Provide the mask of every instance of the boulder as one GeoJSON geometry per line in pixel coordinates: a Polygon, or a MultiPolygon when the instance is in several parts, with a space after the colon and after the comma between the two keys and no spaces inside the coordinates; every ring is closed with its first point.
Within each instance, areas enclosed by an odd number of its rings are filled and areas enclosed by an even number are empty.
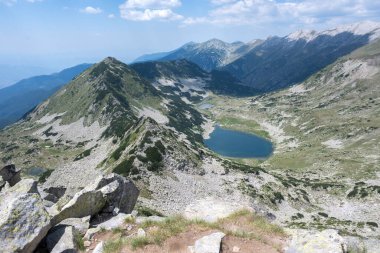
{"type": "Polygon", "coordinates": [[[59,223],[59,225],[73,226],[80,234],[84,235],[87,231],[89,229],[90,225],[89,220],[90,222],[90,216],[87,216],[83,218],[72,218],[66,219],[59,223]]]}
{"type": "Polygon", "coordinates": [[[11,185],[9,186],[13,186],[21,180],[20,174],[21,170],[16,168],[15,165],[11,164],[6,166],[1,169],[0,170],[0,177],[2,177],[3,181],[7,182],[11,185]]]}
{"type": "Polygon", "coordinates": [[[46,245],[49,252],[54,253],[76,253],[78,252],[78,248],[76,240],[76,238],[78,231],[73,227],[71,226],[59,225],[50,230],[49,233],[46,238],[46,245]]]}
{"type": "Polygon", "coordinates": [[[50,217],[45,209],[41,198],[37,191],[37,182],[29,179],[20,182],[12,187],[7,192],[0,194],[0,249],[4,252],[17,252],[28,253],[33,252],[39,243],[46,235],[51,226],[50,223],[50,217]]]}
{"type": "Polygon", "coordinates": [[[286,253],[301,253],[305,252],[314,253],[343,253],[347,251],[347,247],[344,239],[340,236],[336,230],[330,229],[321,231],[301,230],[291,230],[287,231],[291,234],[291,239],[288,246],[285,250],[286,253]]]}
{"type": "Polygon", "coordinates": [[[60,209],[58,205],[59,202],[55,205],[56,213],[52,219],[52,224],[55,225],[66,219],[71,218],[82,218],[87,216],[91,216],[101,211],[105,204],[105,198],[100,190],[93,190],[85,188],[81,191],[75,194],[73,198],[66,204],[60,209]]]}
{"type": "Polygon", "coordinates": [[[126,222],[126,219],[132,216],[129,214],[119,213],[117,216],[111,217],[107,220],[97,224],[95,222],[96,227],[107,230],[110,230],[124,226],[126,222]]]}
{"type": "Polygon", "coordinates": [[[139,195],[139,191],[132,181],[120,175],[112,173],[100,178],[95,185],[97,190],[100,189],[102,192],[106,200],[106,204],[105,211],[112,213],[116,209],[122,213],[130,213],[132,212],[136,202],[139,195]]]}
{"type": "Polygon", "coordinates": [[[219,253],[221,249],[221,242],[225,235],[225,234],[221,232],[218,232],[205,236],[195,242],[194,246],[190,246],[189,248],[190,252],[195,253],[219,253]]]}

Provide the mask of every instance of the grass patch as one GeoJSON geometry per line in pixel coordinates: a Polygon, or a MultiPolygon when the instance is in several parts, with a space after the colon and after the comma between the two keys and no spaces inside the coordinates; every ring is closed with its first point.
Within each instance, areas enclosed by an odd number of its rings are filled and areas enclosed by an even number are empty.
{"type": "Polygon", "coordinates": [[[261,127],[257,122],[253,120],[243,119],[235,117],[229,116],[223,116],[217,119],[217,121],[225,128],[247,132],[249,132],[257,135],[270,140],[270,136],[268,132],[264,131],[261,127]]]}
{"type": "MultiPolygon", "coordinates": [[[[286,235],[282,228],[276,225],[269,223],[265,218],[252,213],[248,210],[241,210],[225,218],[213,223],[195,219],[189,220],[181,216],[177,216],[169,217],[162,221],[157,221],[147,220],[138,226],[146,231],[146,237],[139,237],[141,236],[125,238],[126,239],[119,238],[112,242],[108,242],[105,246],[105,253],[116,252],[120,252],[124,246],[129,245],[133,250],[144,247],[148,245],[161,245],[168,239],[187,231],[191,228],[199,229],[200,231],[209,230],[218,230],[232,236],[252,240],[250,239],[256,240],[269,245],[272,244],[265,238],[269,238],[274,235],[279,236],[286,236],[286,235]],[[244,218],[244,229],[232,230],[228,229],[228,224],[236,223],[239,218],[244,218]]],[[[272,245],[275,247],[278,245],[272,245]]]]}
{"type": "Polygon", "coordinates": [[[124,244],[124,240],[122,238],[118,238],[118,239],[106,242],[104,246],[104,253],[111,253],[120,252],[124,244]]]}

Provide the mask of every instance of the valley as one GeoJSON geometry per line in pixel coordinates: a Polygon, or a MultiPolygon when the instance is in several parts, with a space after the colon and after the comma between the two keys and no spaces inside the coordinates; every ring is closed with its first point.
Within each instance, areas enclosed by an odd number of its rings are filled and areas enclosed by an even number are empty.
{"type": "MultiPolygon", "coordinates": [[[[82,66],[84,70],[65,85],[58,87],[55,93],[40,103],[16,123],[0,130],[0,158],[3,164],[17,164],[22,180],[14,185],[1,181],[0,210],[10,210],[4,201],[13,196],[21,199],[32,192],[42,208],[45,234],[65,218],[88,218],[90,224],[81,238],[91,229],[96,229],[92,236],[105,242],[104,249],[108,252],[134,249],[138,252],[154,252],[161,244],[167,251],[170,240],[178,242],[191,235],[191,245],[196,245],[195,235],[223,232],[222,252],[230,252],[235,244],[244,245],[243,238],[263,252],[306,252],[309,245],[321,247],[321,252],[377,252],[380,239],[380,169],[379,165],[380,135],[380,42],[377,38],[379,29],[358,33],[358,26],[336,34],[322,32],[315,35],[301,34],[255,42],[251,46],[238,43],[226,44],[214,39],[204,44],[189,44],[175,52],[152,55],[162,57],[162,61],[142,61],[128,65],[110,56],[91,66],[82,66]],[[266,64],[276,68],[284,59],[275,57],[270,50],[265,51],[272,43],[286,55],[298,45],[313,53],[294,58],[278,70],[276,78],[272,78],[273,70],[262,71],[266,64]],[[330,56],[317,63],[313,62],[314,70],[306,69],[291,75],[308,58],[323,52],[330,56]],[[323,48],[312,46],[340,43],[346,39],[351,41],[332,56],[323,48]],[[206,54],[194,60],[192,50],[200,52],[216,45],[222,57],[213,58],[206,54]],[[120,215],[123,222],[110,230],[94,224],[104,222],[104,217],[112,219],[120,215]],[[247,58],[257,60],[255,68],[247,67],[247,58]],[[268,84],[265,88],[255,79],[258,72],[263,73],[259,80],[268,84]],[[238,71],[254,70],[246,75],[238,71]],[[288,46],[278,46],[279,41],[288,46]],[[248,85],[247,80],[256,84],[248,85]]],[[[22,252],[33,252],[40,242],[36,240],[30,244],[19,246],[22,252]]],[[[11,226],[0,224],[2,235],[16,233],[11,226]]],[[[12,215],[28,215],[16,208],[12,215]]],[[[187,251],[187,246],[182,241],[177,248],[187,251]]],[[[24,221],[10,216],[10,223],[24,221]]],[[[90,246],[96,244],[92,238],[86,238],[90,246]]]]}

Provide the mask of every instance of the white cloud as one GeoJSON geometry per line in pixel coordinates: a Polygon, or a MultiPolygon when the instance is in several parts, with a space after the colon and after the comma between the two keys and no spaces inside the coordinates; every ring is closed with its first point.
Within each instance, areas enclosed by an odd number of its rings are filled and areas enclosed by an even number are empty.
{"type": "Polygon", "coordinates": [[[138,10],[122,10],[121,13],[121,17],[128,20],[141,21],[149,21],[154,19],[171,20],[176,20],[184,18],[180,15],[173,12],[172,10],[168,9],[158,9],[154,10],[148,9],[146,9],[142,11],[138,10]]]}
{"type": "Polygon", "coordinates": [[[172,9],[181,5],[181,0],[127,0],[125,3],[119,6],[120,14],[123,19],[135,21],[148,21],[156,19],[159,20],[177,20],[182,19],[184,17],[174,12],[172,9]]]}
{"type": "Polygon", "coordinates": [[[315,24],[343,22],[349,22],[365,18],[379,18],[378,13],[380,13],[380,1],[366,0],[305,0],[301,1],[295,0],[282,1],[274,0],[209,0],[215,7],[210,10],[208,15],[203,17],[189,17],[182,22],[187,25],[200,23],[223,24],[229,24],[242,25],[247,24],[278,23],[307,24],[315,24]]]}
{"type": "Polygon", "coordinates": [[[116,17],[115,16],[114,14],[110,14],[109,13],[108,18],[112,19],[116,17]]]}
{"type": "Polygon", "coordinates": [[[181,4],[180,0],[127,0],[124,4],[120,5],[124,8],[129,9],[145,9],[149,8],[160,9],[177,7],[181,5],[181,4]]]}
{"type": "Polygon", "coordinates": [[[98,14],[102,13],[102,10],[100,8],[96,8],[91,6],[89,6],[85,7],[85,8],[81,10],[81,12],[89,14],[98,14]]]}
{"type": "Polygon", "coordinates": [[[30,3],[42,2],[44,0],[25,0],[30,3]]]}

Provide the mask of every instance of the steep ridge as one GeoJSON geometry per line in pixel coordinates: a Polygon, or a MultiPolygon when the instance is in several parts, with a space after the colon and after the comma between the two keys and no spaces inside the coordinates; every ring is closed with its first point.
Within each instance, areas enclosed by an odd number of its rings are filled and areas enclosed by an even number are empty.
{"type": "Polygon", "coordinates": [[[256,46],[262,42],[260,40],[256,40],[249,43],[245,43],[239,42],[229,43],[216,39],[212,39],[206,42],[198,43],[190,42],[177,49],[167,53],[160,53],[165,55],[159,58],[160,54],[154,54],[150,56],[143,56],[135,60],[135,62],[152,61],[169,61],[174,60],[185,59],[194,63],[195,63],[203,69],[207,71],[210,71],[227,64],[233,61],[246,53],[256,46]]]}
{"type": "Polygon", "coordinates": [[[211,72],[207,72],[194,63],[184,59],[180,60],[161,62],[153,62],[137,63],[130,66],[143,77],[154,83],[155,87],[164,92],[174,94],[175,96],[179,95],[192,102],[198,102],[205,97],[208,91],[211,91],[217,94],[236,96],[250,96],[255,94],[258,92],[251,88],[241,85],[240,81],[227,72],[225,71],[212,70],[211,72]]]}
{"type": "Polygon", "coordinates": [[[0,90],[0,129],[15,122],[20,119],[25,114],[31,110],[40,103],[52,95],[61,87],[66,84],[83,71],[91,66],[91,64],[82,64],[51,75],[45,75],[28,78],[20,81],[13,85],[0,90]]]}

